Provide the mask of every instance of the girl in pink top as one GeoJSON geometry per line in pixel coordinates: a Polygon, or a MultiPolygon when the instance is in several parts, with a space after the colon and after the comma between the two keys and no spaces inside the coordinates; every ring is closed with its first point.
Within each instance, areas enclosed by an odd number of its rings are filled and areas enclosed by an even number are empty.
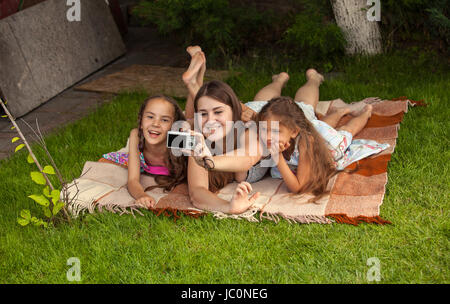
{"type": "Polygon", "coordinates": [[[129,140],[129,153],[114,152],[103,155],[103,158],[128,166],[128,191],[136,200],[136,204],[140,205],[146,208],[153,208],[156,203],[154,198],[146,192],[156,187],[160,187],[169,191],[186,180],[187,169],[186,158],[173,153],[166,146],[167,136],[167,132],[171,130],[173,123],[177,121],[185,121],[185,116],[175,100],[167,96],[159,95],[148,98],[141,106],[138,117],[138,125],[139,127],[131,130],[129,140]],[[157,185],[144,189],[140,182],[140,173],[154,175],[157,185]]]}

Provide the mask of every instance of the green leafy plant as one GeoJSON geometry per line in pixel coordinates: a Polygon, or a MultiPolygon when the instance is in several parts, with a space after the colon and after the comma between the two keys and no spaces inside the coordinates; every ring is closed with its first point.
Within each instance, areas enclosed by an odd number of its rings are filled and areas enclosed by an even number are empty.
{"type": "Polygon", "coordinates": [[[46,219],[45,220],[32,216],[30,210],[26,209],[21,211],[17,221],[22,226],[26,226],[30,224],[47,228],[50,224],[54,224],[57,220],[62,219],[70,222],[70,217],[66,208],[68,202],[67,185],[59,171],[45,144],[45,142],[37,123],[37,133],[26,121],[21,120],[27,124],[37,137],[39,143],[46,153],[52,165],[47,164],[43,168],[35,155],[28,142],[21,131],[14,118],[6,107],[6,103],[0,98],[0,103],[6,114],[1,118],[9,118],[12,124],[11,130],[17,130],[19,137],[12,138],[12,144],[20,140],[24,142],[16,146],[15,153],[26,147],[29,152],[27,159],[28,164],[35,164],[40,171],[30,171],[30,176],[33,182],[44,187],[39,193],[27,196],[41,207],[44,215],[46,219]],[[61,200],[61,190],[55,188],[50,180],[49,176],[57,176],[62,186],[63,195],[61,200]],[[60,216],[61,209],[64,215],[60,216]]]}
{"type": "Polygon", "coordinates": [[[290,51],[302,56],[304,61],[325,61],[323,69],[332,69],[332,62],[335,59],[344,55],[346,41],[341,30],[334,20],[334,15],[331,7],[329,1],[322,0],[314,1],[299,0],[302,7],[301,12],[294,17],[294,22],[288,27],[283,36],[282,41],[291,49],[290,51]]]}
{"type": "Polygon", "coordinates": [[[333,21],[324,21],[324,16],[317,12],[310,12],[308,9],[295,16],[295,21],[286,31],[283,40],[289,46],[297,53],[303,56],[313,60],[324,58],[332,59],[336,57],[344,54],[346,41],[340,28],[333,21]]]}
{"type": "Polygon", "coordinates": [[[271,22],[270,12],[262,13],[251,7],[237,6],[230,4],[228,0],[169,0],[165,1],[141,1],[133,10],[133,14],[137,16],[144,25],[151,24],[155,24],[161,34],[173,34],[177,35],[183,39],[185,44],[200,44],[204,49],[208,50],[209,57],[220,56],[227,56],[244,50],[257,41],[260,33],[267,29],[271,22]]]}
{"type": "Polygon", "coordinates": [[[439,49],[445,52],[449,52],[450,34],[450,23],[449,19],[450,7],[450,0],[387,0],[382,2],[381,27],[385,42],[386,48],[393,48],[398,41],[420,41],[421,43],[433,41],[434,44],[438,43],[439,49]]]}
{"type": "Polygon", "coordinates": [[[426,9],[426,11],[429,15],[430,30],[435,36],[439,37],[444,40],[448,47],[450,43],[450,20],[444,13],[444,8],[434,7],[432,8],[426,9]]]}

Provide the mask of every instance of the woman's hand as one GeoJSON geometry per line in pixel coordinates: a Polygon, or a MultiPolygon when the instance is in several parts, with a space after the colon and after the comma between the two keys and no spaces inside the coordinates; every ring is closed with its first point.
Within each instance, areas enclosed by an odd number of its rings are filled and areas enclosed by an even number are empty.
{"type": "Polygon", "coordinates": [[[214,168],[214,163],[211,152],[210,151],[205,142],[203,134],[201,134],[197,132],[191,130],[190,133],[195,137],[196,145],[193,150],[189,150],[183,149],[182,152],[188,154],[186,155],[192,156],[198,165],[205,168],[206,168],[207,165],[210,169],[214,168]]]}
{"type": "Polygon", "coordinates": [[[252,190],[250,183],[246,182],[241,182],[236,188],[231,200],[230,205],[230,212],[228,213],[235,214],[239,214],[244,212],[250,208],[255,202],[258,197],[259,197],[260,193],[258,192],[254,194],[249,198],[247,197],[252,190]]]}
{"type": "Polygon", "coordinates": [[[156,204],[156,202],[154,198],[146,194],[136,200],[135,199],[135,204],[142,207],[147,209],[154,208],[156,204]]]}

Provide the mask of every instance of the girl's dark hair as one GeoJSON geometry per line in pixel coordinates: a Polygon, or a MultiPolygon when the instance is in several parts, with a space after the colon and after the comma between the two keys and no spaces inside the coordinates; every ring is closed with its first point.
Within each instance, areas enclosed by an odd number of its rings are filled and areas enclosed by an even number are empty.
{"type": "MultiPolygon", "coordinates": [[[[213,80],[206,83],[199,89],[194,99],[194,108],[195,112],[198,112],[198,102],[201,97],[206,96],[214,99],[218,101],[231,107],[233,115],[232,119],[235,122],[241,119],[242,112],[242,108],[241,103],[232,88],[227,84],[221,81],[217,80],[213,80]]],[[[210,171],[208,172],[209,184],[209,191],[216,192],[221,189],[234,180],[234,173],[228,172],[210,171]]],[[[236,139],[236,135],[234,138],[236,139]]]]}
{"type": "Polygon", "coordinates": [[[311,171],[311,175],[308,182],[302,187],[298,193],[311,193],[315,195],[314,202],[324,195],[328,193],[326,189],[329,181],[337,172],[333,159],[322,137],[315,129],[311,123],[307,120],[303,111],[290,97],[277,97],[272,99],[262,108],[257,117],[257,122],[265,120],[270,116],[274,116],[279,119],[280,124],[292,130],[300,129],[300,132],[296,139],[291,139],[290,146],[287,150],[283,152],[283,156],[288,160],[293,152],[298,139],[298,148],[301,154],[306,158],[310,165],[311,171]]]}
{"type": "MultiPolygon", "coordinates": [[[[157,175],[153,175],[144,171],[144,174],[153,176],[157,185],[148,187],[143,191],[149,191],[155,188],[162,188],[167,191],[171,190],[176,186],[186,181],[187,173],[187,164],[186,157],[182,155],[180,156],[175,156],[172,152],[170,148],[168,148],[169,171],[170,175],[169,176],[157,175]]],[[[186,120],[182,110],[174,99],[168,96],[162,95],[156,95],[150,97],[141,105],[138,116],[138,125],[139,151],[143,153],[145,145],[145,140],[141,126],[144,111],[149,102],[156,99],[161,99],[170,103],[174,109],[174,118],[173,122],[186,120]]]]}

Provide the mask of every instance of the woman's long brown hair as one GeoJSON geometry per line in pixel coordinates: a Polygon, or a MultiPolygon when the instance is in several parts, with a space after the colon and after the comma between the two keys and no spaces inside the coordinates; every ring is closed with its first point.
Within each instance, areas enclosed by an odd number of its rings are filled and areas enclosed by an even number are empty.
{"type": "MultiPolygon", "coordinates": [[[[231,107],[233,115],[233,121],[235,122],[241,119],[242,111],[242,107],[240,102],[233,90],[229,85],[221,81],[216,80],[212,80],[212,81],[205,83],[199,90],[195,97],[194,102],[194,108],[195,112],[198,112],[198,101],[201,97],[206,96],[214,99],[218,101],[231,107]]],[[[209,185],[209,191],[216,192],[221,189],[234,180],[234,173],[228,172],[208,171],[209,185]]],[[[236,135],[234,138],[236,139],[236,135]]]]}
{"type": "MultiPolygon", "coordinates": [[[[297,140],[299,151],[304,151],[304,155],[309,163],[312,175],[309,178],[308,182],[300,189],[298,193],[313,193],[316,197],[312,200],[315,201],[324,195],[328,193],[326,189],[329,181],[337,172],[331,154],[326,146],[325,142],[321,135],[317,132],[313,126],[306,118],[302,109],[289,97],[277,97],[272,99],[262,108],[257,117],[257,122],[266,120],[270,117],[276,117],[282,125],[292,130],[300,129],[300,132],[296,139],[291,139],[290,146],[287,150],[283,152],[283,156],[288,160],[293,153],[297,140]]],[[[301,168],[296,169],[301,171],[301,168]]]]}
{"type": "MultiPolygon", "coordinates": [[[[182,155],[176,157],[169,147],[168,149],[169,170],[170,174],[169,176],[159,175],[153,175],[144,171],[144,174],[153,176],[157,185],[147,187],[144,191],[149,191],[155,188],[162,188],[166,191],[169,191],[186,180],[187,174],[187,166],[186,157],[182,155]]],[[[138,125],[139,131],[138,135],[139,139],[139,151],[143,153],[145,145],[145,140],[141,126],[144,111],[148,103],[156,99],[161,99],[170,103],[174,109],[174,118],[173,122],[186,120],[184,114],[176,101],[171,97],[163,95],[154,95],[156,96],[149,97],[141,106],[138,116],[138,125]]]]}
{"type": "Polygon", "coordinates": [[[206,83],[200,88],[195,97],[194,102],[194,108],[195,112],[198,112],[198,101],[201,97],[206,96],[214,99],[231,107],[233,111],[233,121],[237,121],[241,119],[242,111],[242,107],[240,102],[238,98],[232,88],[227,84],[221,81],[217,80],[213,80],[206,83]]]}

